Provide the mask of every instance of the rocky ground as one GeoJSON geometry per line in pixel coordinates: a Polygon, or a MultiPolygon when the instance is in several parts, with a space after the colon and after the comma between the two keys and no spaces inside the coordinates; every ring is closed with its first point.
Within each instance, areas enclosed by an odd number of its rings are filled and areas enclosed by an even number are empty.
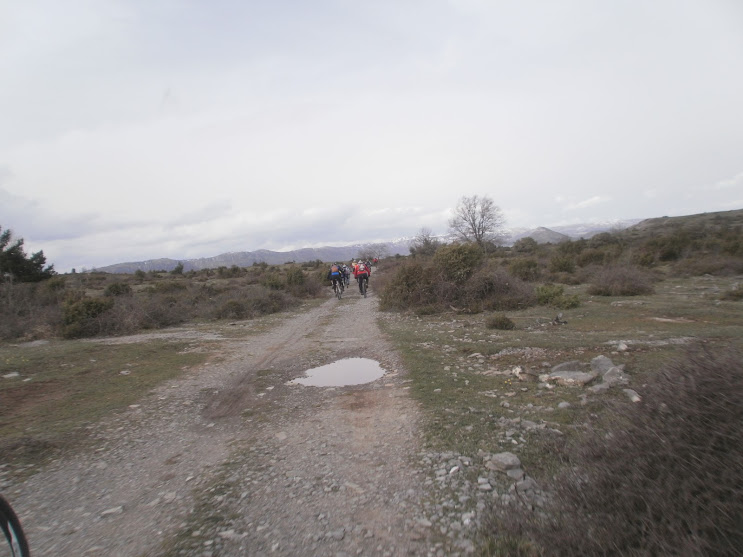
{"type": "MultiPolygon", "coordinates": [[[[424,346],[448,358],[440,371],[466,382],[477,376],[507,377],[499,389],[484,390],[476,396],[490,397],[502,411],[499,415],[465,407],[495,432],[498,442],[472,454],[425,449],[422,445],[421,410],[409,395],[411,382],[398,355],[377,327],[377,300],[373,293],[366,299],[350,289],[341,301],[333,298],[290,317],[278,317],[269,332],[231,339],[209,332],[180,329],[154,334],[158,338],[188,339],[194,351],[219,344],[219,357],[150,393],[123,412],[89,428],[90,449],[57,460],[23,482],[3,487],[19,512],[35,556],[70,555],[146,556],[333,555],[465,555],[475,553],[477,528],[491,503],[518,500],[538,510],[547,495],[522,466],[517,455],[537,429],[548,435],[563,435],[550,416],[571,405],[557,393],[564,388],[582,393],[581,400],[628,387],[629,378],[623,367],[602,356],[589,361],[546,362],[544,350],[527,348],[513,355],[533,366],[500,365],[499,359],[512,354],[507,350],[492,356],[459,353],[447,344],[424,346]],[[308,369],[350,357],[377,360],[385,371],[384,377],[359,386],[311,387],[292,382],[308,369]],[[527,391],[539,403],[518,403],[516,394],[527,391]]],[[[153,334],[109,339],[104,342],[149,342],[153,334]]],[[[416,317],[387,314],[384,319],[416,322],[416,317]]],[[[617,355],[628,349],[625,342],[607,348],[617,355]]],[[[245,320],[234,327],[255,327],[245,320]]]]}
{"type": "MultiPolygon", "coordinates": [[[[238,340],[224,340],[221,359],[160,387],[125,412],[89,428],[92,450],[55,461],[23,483],[4,489],[19,512],[35,556],[68,555],[426,555],[442,548],[429,538],[431,530],[423,507],[426,491],[425,471],[419,467],[418,409],[407,393],[407,379],[397,356],[376,327],[376,299],[348,291],[343,300],[330,299],[320,306],[285,320],[271,332],[238,340]],[[308,368],[350,356],[378,360],[387,372],[382,378],[364,385],[320,388],[287,383],[308,368]]],[[[147,342],[147,336],[126,338],[126,342],[147,342]]]]}

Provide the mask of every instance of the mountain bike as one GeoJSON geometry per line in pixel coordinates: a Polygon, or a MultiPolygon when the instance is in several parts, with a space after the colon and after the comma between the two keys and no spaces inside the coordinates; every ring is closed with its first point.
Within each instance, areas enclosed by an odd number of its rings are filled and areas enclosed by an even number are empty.
{"type": "Polygon", "coordinates": [[[368,279],[368,277],[361,277],[360,280],[360,289],[363,296],[365,298],[367,297],[368,279]]]}
{"type": "Polygon", "coordinates": [[[5,539],[4,543],[0,538],[0,555],[8,555],[11,557],[29,557],[30,553],[27,540],[21,526],[19,519],[6,499],[0,495],[0,528],[2,531],[5,539]]]}
{"type": "Polygon", "coordinates": [[[343,288],[342,281],[338,279],[334,279],[333,282],[333,290],[338,300],[340,300],[342,296],[343,290],[343,288]]]}

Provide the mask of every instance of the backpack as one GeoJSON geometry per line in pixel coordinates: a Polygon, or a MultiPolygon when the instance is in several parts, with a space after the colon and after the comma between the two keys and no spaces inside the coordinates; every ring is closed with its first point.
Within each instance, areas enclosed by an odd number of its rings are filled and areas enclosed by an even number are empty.
{"type": "Polygon", "coordinates": [[[339,271],[337,266],[333,265],[330,270],[331,270],[331,273],[338,273],[338,271],[339,271]]]}
{"type": "Polygon", "coordinates": [[[358,272],[366,272],[366,266],[362,263],[358,265],[358,272]]]}

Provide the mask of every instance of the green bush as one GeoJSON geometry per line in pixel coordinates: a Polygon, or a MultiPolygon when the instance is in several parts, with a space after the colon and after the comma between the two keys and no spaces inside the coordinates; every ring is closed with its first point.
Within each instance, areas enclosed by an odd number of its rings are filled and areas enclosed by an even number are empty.
{"type": "Polygon", "coordinates": [[[187,284],[185,281],[173,280],[166,280],[164,281],[159,281],[148,287],[148,292],[157,294],[172,293],[182,291],[187,289],[187,284]]]}
{"type": "Polygon", "coordinates": [[[576,261],[579,267],[585,267],[594,264],[599,265],[603,264],[610,259],[607,250],[596,248],[589,248],[578,254],[576,261]]]}
{"type": "Polygon", "coordinates": [[[470,243],[468,244],[456,244],[441,246],[436,252],[433,258],[433,262],[435,266],[441,273],[445,280],[451,281],[457,284],[462,284],[473,275],[480,265],[483,259],[484,254],[481,248],[475,244],[470,243]]]}
{"type": "Polygon", "coordinates": [[[516,259],[509,264],[509,272],[513,275],[524,281],[534,281],[538,279],[539,275],[539,267],[538,263],[535,259],[528,258],[524,259],[516,259]]]}
{"type": "Polygon", "coordinates": [[[555,299],[564,296],[564,287],[560,285],[550,284],[536,286],[537,303],[540,305],[550,305],[555,299]]]}
{"type": "Polygon", "coordinates": [[[104,329],[99,321],[100,316],[113,307],[114,303],[111,298],[84,298],[79,300],[70,300],[64,303],[63,308],[63,323],[64,325],[62,333],[65,338],[76,338],[94,336],[101,333],[104,329]]]}
{"type": "Polygon", "coordinates": [[[511,319],[501,313],[500,315],[494,315],[490,317],[486,320],[485,324],[488,329],[507,330],[511,330],[515,329],[515,323],[511,319]]]}
{"type": "Polygon", "coordinates": [[[557,255],[550,258],[549,268],[550,272],[555,273],[573,273],[575,270],[575,263],[573,258],[569,256],[563,255],[557,255]]]}
{"type": "Polygon", "coordinates": [[[106,287],[104,291],[104,295],[113,297],[117,296],[132,295],[132,289],[130,285],[122,282],[116,282],[110,284],[106,287]]]}
{"type": "Polygon", "coordinates": [[[564,293],[564,288],[562,285],[548,284],[536,286],[537,304],[542,305],[549,306],[561,309],[570,309],[580,306],[580,301],[578,295],[568,295],[564,293]]]}
{"type": "Polygon", "coordinates": [[[283,289],[285,285],[279,274],[275,272],[270,272],[263,277],[261,284],[265,287],[272,290],[279,290],[283,289]]]}
{"type": "Polygon", "coordinates": [[[539,246],[536,240],[530,237],[525,237],[516,241],[513,245],[512,249],[519,253],[534,253],[538,250],[539,246]]]}
{"type": "Polygon", "coordinates": [[[297,267],[292,267],[287,270],[286,276],[286,281],[287,285],[292,286],[302,286],[305,282],[305,276],[301,268],[297,267]]]}

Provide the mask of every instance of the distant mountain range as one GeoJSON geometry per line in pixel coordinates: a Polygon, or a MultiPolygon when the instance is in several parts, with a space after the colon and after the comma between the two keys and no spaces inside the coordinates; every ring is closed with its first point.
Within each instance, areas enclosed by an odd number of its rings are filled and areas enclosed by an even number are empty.
{"type": "MultiPolygon", "coordinates": [[[[95,271],[111,273],[132,273],[138,270],[146,271],[170,271],[180,263],[185,271],[234,266],[245,267],[264,262],[271,265],[293,262],[299,263],[309,261],[320,260],[325,262],[338,261],[348,261],[359,257],[361,253],[375,247],[380,247],[380,244],[358,244],[349,246],[335,247],[305,248],[291,251],[281,252],[266,250],[224,253],[213,257],[179,260],[164,258],[135,262],[127,262],[96,268],[95,271]]],[[[612,221],[561,226],[549,228],[541,227],[534,229],[509,229],[506,244],[510,245],[521,238],[530,237],[539,243],[559,243],[571,239],[588,238],[602,232],[624,229],[641,222],[643,219],[612,221]]],[[[386,255],[393,256],[397,254],[408,255],[410,243],[414,238],[404,238],[383,244],[386,255]]]]}

